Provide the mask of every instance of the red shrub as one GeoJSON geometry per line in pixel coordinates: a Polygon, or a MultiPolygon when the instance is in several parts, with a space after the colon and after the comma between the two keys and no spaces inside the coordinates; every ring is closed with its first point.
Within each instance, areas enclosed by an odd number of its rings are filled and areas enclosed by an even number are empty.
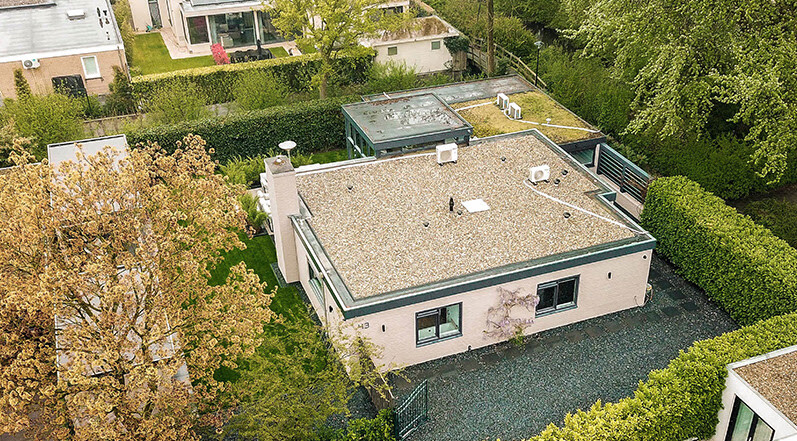
{"type": "Polygon", "coordinates": [[[219,42],[215,44],[211,45],[211,49],[214,60],[217,65],[230,64],[230,60],[228,55],[225,50],[219,42]]]}

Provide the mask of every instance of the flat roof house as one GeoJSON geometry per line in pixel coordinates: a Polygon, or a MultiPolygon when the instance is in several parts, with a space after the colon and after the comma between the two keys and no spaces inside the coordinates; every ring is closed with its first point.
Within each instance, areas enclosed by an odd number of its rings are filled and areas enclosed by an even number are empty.
{"type": "Polygon", "coordinates": [[[728,373],[722,399],[723,408],[719,413],[719,421],[713,441],[797,441],[797,345],[731,364],[727,367],[728,373]]]}
{"type": "Polygon", "coordinates": [[[113,67],[118,66],[126,71],[125,51],[109,0],[0,0],[0,93],[0,98],[16,98],[13,73],[17,68],[22,70],[34,93],[48,93],[56,87],[65,87],[77,93],[104,94],[109,92],[108,86],[113,78],[113,67]]]}
{"type": "Polygon", "coordinates": [[[459,66],[455,66],[455,59],[444,44],[446,38],[459,36],[460,32],[446,21],[437,16],[428,16],[414,19],[409,28],[394,32],[387,32],[378,37],[362,41],[364,46],[373,48],[376,52],[375,61],[381,63],[394,62],[412,67],[420,74],[445,71],[451,69],[460,70],[464,69],[464,60],[459,61],[459,66]]]}
{"type": "Polygon", "coordinates": [[[435,151],[376,158],[372,157],[294,169],[286,157],[267,158],[265,180],[270,196],[279,268],[287,282],[301,282],[321,321],[332,327],[349,323],[385,350],[379,362],[411,365],[507,340],[518,333],[529,334],[644,304],[650,261],[655,239],[613,206],[614,192],[537,130],[482,139],[450,152],[445,160],[435,151]],[[549,176],[537,175],[544,168],[549,176]]]}

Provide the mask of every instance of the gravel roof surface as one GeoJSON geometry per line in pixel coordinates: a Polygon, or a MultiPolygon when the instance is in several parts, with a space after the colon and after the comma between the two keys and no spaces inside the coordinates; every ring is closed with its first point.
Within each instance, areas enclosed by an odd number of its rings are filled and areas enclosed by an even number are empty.
{"type": "Polygon", "coordinates": [[[552,179],[559,178],[562,184],[540,183],[535,189],[617,222],[624,222],[615,210],[598,201],[592,192],[601,189],[586,173],[564,160],[551,148],[530,135],[490,141],[459,149],[459,162],[439,166],[433,153],[374,161],[362,166],[297,174],[297,187],[312,213],[310,224],[354,298],[363,298],[390,291],[412,287],[566,252],[635,237],[629,229],[572,209],[535,193],[523,184],[530,166],[549,164],[552,179]],[[491,208],[487,211],[468,214],[461,202],[482,198],[491,208]],[[454,213],[449,212],[449,197],[455,200],[454,213]]]}
{"type": "Polygon", "coordinates": [[[504,441],[527,439],[539,433],[550,423],[561,424],[566,414],[580,409],[587,410],[599,399],[605,403],[633,395],[639,381],[646,380],[650,371],[666,367],[671,360],[695,341],[713,337],[737,328],[736,324],[698,289],[679,277],[671,265],[654,254],[651,264],[651,283],[654,288],[653,300],[644,306],[543,332],[520,347],[502,344],[409,367],[404,371],[412,383],[397,382],[397,392],[402,400],[423,380],[428,380],[429,420],[411,436],[410,441],[475,441],[500,439],[504,441]]]}
{"type": "Polygon", "coordinates": [[[788,418],[793,422],[797,423],[797,351],[796,351],[733,369],[737,373],[757,391],[788,418]]]}

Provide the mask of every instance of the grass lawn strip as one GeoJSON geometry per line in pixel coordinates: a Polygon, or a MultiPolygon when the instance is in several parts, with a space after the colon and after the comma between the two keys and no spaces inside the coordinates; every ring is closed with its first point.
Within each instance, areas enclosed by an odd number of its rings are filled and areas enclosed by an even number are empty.
{"type": "Polygon", "coordinates": [[[178,59],[172,59],[160,33],[154,32],[135,35],[132,67],[135,74],[145,75],[149,74],[167,72],[198,67],[210,66],[216,64],[211,56],[202,56],[178,59]]]}

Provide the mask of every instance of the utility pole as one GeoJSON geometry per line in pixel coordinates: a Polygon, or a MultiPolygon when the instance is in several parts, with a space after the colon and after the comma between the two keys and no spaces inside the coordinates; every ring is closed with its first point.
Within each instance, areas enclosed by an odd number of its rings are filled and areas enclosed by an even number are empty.
{"type": "Polygon", "coordinates": [[[487,75],[490,76],[494,75],[496,66],[495,59],[495,47],[493,31],[494,27],[494,13],[493,0],[487,0],[487,58],[488,56],[487,65],[487,75]]]}

